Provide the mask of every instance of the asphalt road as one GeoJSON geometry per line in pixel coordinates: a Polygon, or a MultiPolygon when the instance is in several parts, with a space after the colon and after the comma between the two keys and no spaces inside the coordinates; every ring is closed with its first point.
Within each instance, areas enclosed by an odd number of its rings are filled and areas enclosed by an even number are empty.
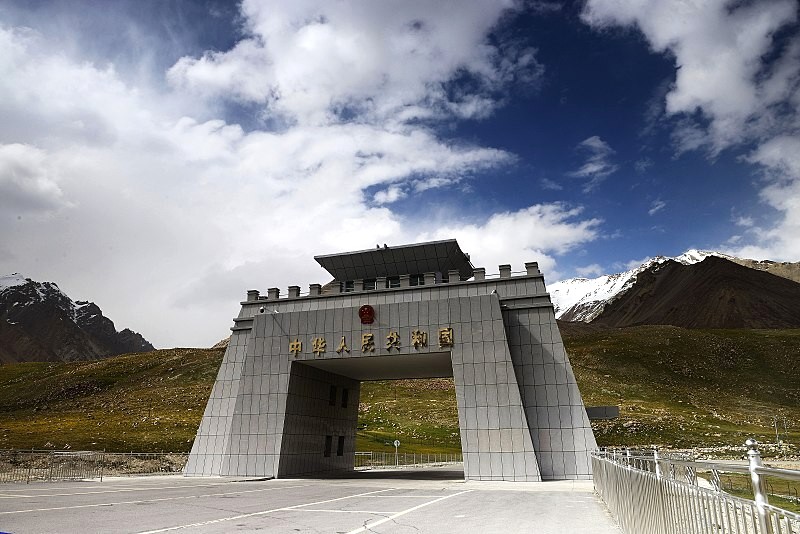
{"type": "Polygon", "coordinates": [[[605,508],[593,492],[591,482],[506,483],[496,482],[464,482],[460,471],[439,470],[358,472],[351,478],[328,479],[254,480],[170,476],[106,479],[97,481],[0,485],[0,532],[17,534],[89,532],[128,533],[268,532],[273,533],[319,532],[330,533],[442,533],[453,532],[564,534],[620,534],[605,508]]]}

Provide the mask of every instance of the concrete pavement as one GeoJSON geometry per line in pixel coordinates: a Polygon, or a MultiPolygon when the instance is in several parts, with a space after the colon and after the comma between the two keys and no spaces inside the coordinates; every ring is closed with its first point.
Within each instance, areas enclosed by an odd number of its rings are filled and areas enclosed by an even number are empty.
{"type": "Polygon", "coordinates": [[[619,530],[593,491],[591,482],[512,483],[508,482],[464,482],[462,472],[443,468],[430,470],[400,470],[359,472],[348,478],[325,479],[249,480],[222,478],[186,478],[178,476],[107,479],[100,481],[29,484],[5,484],[0,486],[0,531],[13,533],[88,532],[160,533],[241,532],[264,531],[282,533],[311,532],[354,533],[459,532],[562,534],[619,534],[619,530]]]}

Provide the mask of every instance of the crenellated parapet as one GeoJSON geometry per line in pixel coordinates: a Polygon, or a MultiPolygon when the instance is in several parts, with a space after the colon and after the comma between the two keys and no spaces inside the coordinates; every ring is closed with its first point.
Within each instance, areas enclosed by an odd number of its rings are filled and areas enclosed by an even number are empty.
{"type": "Polygon", "coordinates": [[[479,284],[494,283],[531,277],[544,278],[538,267],[538,262],[526,262],[524,271],[513,271],[510,264],[499,265],[497,273],[487,275],[484,267],[476,267],[472,269],[472,276],[465,279],[459,270],[450,270],[444,273],[438,272],[429,272],[418,274],[406,273],[396,276],[396,281],[389,277],[377,277],[373,279],[336,280],[324,285],[316,283],[309,284],[308,293],[302,293],[299,285],[288,286],[287,295],[282,295],[279,288],[269,288],[266,295],[261,295],[259,290],[248,290],[246,300],[242,302],[243,305],[262,301],[289,300],[311,298],[328,298],[346,294],[354,294],[411,290],[416,290],[426,287],[437,287],[470,284],[479,284]]]}

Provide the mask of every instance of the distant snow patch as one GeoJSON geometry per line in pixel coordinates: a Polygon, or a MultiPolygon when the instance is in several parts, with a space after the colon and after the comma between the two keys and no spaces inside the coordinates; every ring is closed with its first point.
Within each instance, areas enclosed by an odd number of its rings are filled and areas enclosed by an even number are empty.
{"type": "Polygon", "coordinates": [[[13,273],[13,274],[2,276],[0,276],[0,292],[1,292],[8,288],[26,284],[30,281],[22,275],[18,273],[13,273]]]}

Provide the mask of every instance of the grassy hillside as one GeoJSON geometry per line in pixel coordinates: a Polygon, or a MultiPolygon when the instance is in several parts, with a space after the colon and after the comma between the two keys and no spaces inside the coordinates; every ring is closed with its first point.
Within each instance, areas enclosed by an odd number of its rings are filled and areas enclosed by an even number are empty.
{"type": "Polygon", "coordinates": [[[452,379],[429,379],[370,382],[362,383],[359,411],[359,429],[356,446],[358,450],[395,451],[392,442],[396,439],[400,440],[402,449],[407,452],[448,452],[460,452],[461,448],[454,386],[452,379]]]}
{"type": "Polygon", "coordinates": [[[0,448],[61,448],[121,451],[184,451],[190,448],[222,358],[223,350],[172,349],[123,356],[92,362],[60,363],[27,363],[0,366],[0,448]]]}
{"type": "MultiPolygon", "coordinates": [[[[772,417],[778,414],[782,439],[784,415],[789,426],[788,442],[800,443],[800,330],[689,330],[672,327],[642,327],[614,330],[565,327],[563,331],[573,367],[587,405],[620,405],[620,420],[594,423],[599,445],[659,445],[676,447],[738,445],[750,434],[767,443],[775,440],[772,417]]],[[[90,362],[63,364],[37,363],[0,366],[0,448],[43,448],[102,449],[118,451],[182,451],[189,450],[222,358],[223,350],[173,349],[90,362]]],[[[397,437],[406,452],[454,452],[460,449],[453,380],[437,379],[362,383],[357,449],[362,450],[394,450],[390,443],[397,437]]]]}
{"type": "Polygon", "coordinates": [[[632,328],[571,334],[566,328],[566,344],[586,405],[615,404],[621,406],[621,418],[615,421],[595,424],[595,432],[600,445],[634,445],[657,444],[675,447],[738,445],[751,435],[763,442],[775,442],[773,416],[779,416],[779,429],[783,440],[783,417],[789,428],[789,441],[797,445],[800,439],[800,330],[689,330],[675,327],[644,326],[632,328]]]}

